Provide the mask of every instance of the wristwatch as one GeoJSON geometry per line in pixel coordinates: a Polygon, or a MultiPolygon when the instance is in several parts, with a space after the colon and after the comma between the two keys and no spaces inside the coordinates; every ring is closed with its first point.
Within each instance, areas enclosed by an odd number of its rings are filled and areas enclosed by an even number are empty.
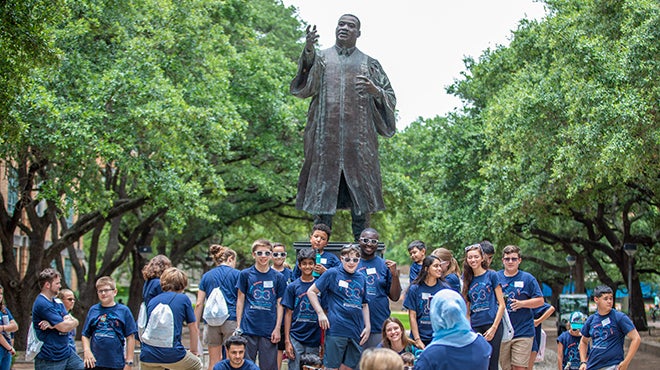
{"type": "Polygon", "coordinates": [[[129,366],[133,366],[134,364],[135,363],[131,360],[132,361],[126,361],[125,365],[129,366]]]}

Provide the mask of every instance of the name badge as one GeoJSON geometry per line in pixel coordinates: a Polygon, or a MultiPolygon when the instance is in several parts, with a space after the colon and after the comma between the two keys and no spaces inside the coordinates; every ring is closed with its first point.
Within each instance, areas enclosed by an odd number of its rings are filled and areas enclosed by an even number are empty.
{"type": "Polygon", "coordinates": [[[273,281],[264,281],[263,284],[264,288],[272,288],[273,286],[273,281]]]}
{"type": "Polygon", "coordinates": [[[372,275],[377,273],[376,268],[368,268],[366,271],[368,275],[372,275]]]}
{"type": "Polygon", "coordinates": [[[607,318],[601,321],[602,326],[606,326],[610,324],[611,322],[609,318],[607,318]]]}
{"type": "Polygon", "coordinates": [[[325,265],[326,263],[327,265],[327,258],[321,258],[320,261],[320,263],[325,265]]]}
{"type": "Polygon", "coordinates": [[[422,299],[425,300],[429,300],[431,298],[431,294],[429,293],[422,293],[422,299]]]}
{"type": "Polygon", "coordinates": [[[347,281],[343,280],[339,280],[338,284],[340,288],[341,287],[344,288],[348,288],[348,286],[349,286],[347,281]]]}
{"type": "Polygon", "coordinates": [[[524,286],[524,281],[515,281],[514,283],[514,287],[519,288],[523,288],[524,286]]]}

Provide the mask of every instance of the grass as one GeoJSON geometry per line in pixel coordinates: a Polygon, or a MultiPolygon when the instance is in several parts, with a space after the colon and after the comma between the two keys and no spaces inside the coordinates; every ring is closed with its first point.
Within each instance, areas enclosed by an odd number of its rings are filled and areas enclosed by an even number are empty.
{"type": "Polygon", "coordinates": [[[409,317],[407,311],[401,311],[397,312],[393,311],[392,313],[391,311],[391,317],[394,317],[398,319],[403,323],[404,327],[408,332],[410,329],[409,317]]]}

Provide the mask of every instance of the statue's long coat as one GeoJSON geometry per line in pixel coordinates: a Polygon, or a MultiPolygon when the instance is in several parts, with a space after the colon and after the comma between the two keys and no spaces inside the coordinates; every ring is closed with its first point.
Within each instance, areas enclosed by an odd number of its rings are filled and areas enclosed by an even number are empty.
{"type": "Polygon", "coordinates": [[[354,48],[342,51],[336,46],[318,52],[308,53],[304,52],[299,63],[298,73],[291,84],[291,94],[301,98],[312,97],[304,137],[304,163],[299,177],[296,207],[312,214],[334,214],[337,209],[349,208],[351,204],[345,196],[338,198],[341,175],[344,175],[355,213],[359,214],[372,213],[384,209],[380,168],[378,156],[378,134],[391,138],[396,131],[395,112],[396,98],[388,78],[378,61],[354,48]],[[380,89],[377,96],[357,92],[356,83],[358,75],[366,75],[380,89]]]}

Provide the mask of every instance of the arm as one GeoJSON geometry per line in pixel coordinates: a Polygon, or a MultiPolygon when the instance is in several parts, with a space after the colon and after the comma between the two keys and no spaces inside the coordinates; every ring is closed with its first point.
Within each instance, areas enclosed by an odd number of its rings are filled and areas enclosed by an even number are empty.
{"type": "Polygon", "coordinates": [[[401,288],[398,269],[395,261],[386,260],[385,262],[390,271],[392,280],[390,286],[389,292],[388,293],[388,297],[393,301],[399,301],[401,294],[401,288]]]}
{"type": "Polygon", "coordinates": [[[588,357],[587,357],[590,338],[585,337],[583,336],[580,341],[579,350],[580,360],[581,364],[580,365],[579,370],[586,370],[587,366],[586,361],[587,363],[588,357]]]}
{"type": "Polygon", "coordinates": [[[5,332],[10,333],[18,331],[18,326],[15,320],[11,319],[7,325],[2,325],[0,329],[0,331],[4,331],[5,332]]]}
{"type": "Polygon", "coordinates": [[[411,331],[415,345],[419,348],[424,350],[425,346],[421,339],[418,328],[416,316],[416,311],[409,308],[408,312],[411,331]]]}
{"type": "Polygon", "coordinates": [[[236,308],[236,313],[237,329],[240,329],[241,321],[243,314],[243,312],[245,297],[244,293],[239,288],[237,293],[236,308]]]}
{"type": "Polygon", "coordinates": [[[281,339],[280,330],[283,317],[283,308],[281,304],[281,298],[277,298],[277,304],[276,313],[277,317],[275,326],[271,334],[271,342],[274,343],[278,343],[281,339]]]}
{"type": "Polygon", "coordinates": [[[558,370],[563,370],[562,363],[563,365],[563,344],[560,342],[558,342],[557,353],[558,370]]]}
{"type": "Polygon", "coordinates": [[[12,356],[16,353],[12,345],[6,339],[4,335],[0,335],[0,345],[8,351],[12,356]]]}
{"type": "Polygon", "coordinates": [[[544,302],[544,298],[539,296],[540,297],[529,298],[531,299],[523,300],[511,299],[511,307],[514,311],[515,310],[523,308],[527,308],[531,309],[536,308],[542,306],[544,302]]]}
{"type": "Polygon", "coordinates": [[[288,357],[295,360],[295,352],[291,343],[290,338],[290,333],[293,310],[287,308],[284,318],[284,333],[285,349],[288,357]]]}
{"type": "Polygon", "coordinates": [[[362,306],[362,311],[363,319],[365,323],[365,326],[360,336],[361,338],[360,343],[358,344],[362,345],[369,339],[371,327],[370,329],[370,317],[368,304],[364,303],[362,306]]]}
{"type": "Polygon", "coordinates": [[[72,316],[71,315],[67,315],[63,317],[64,320],[56,325],[51,328],[53,328],[63,333],[67,333],[78,327],[79,323],[79,321],[72,316]]]}
{"type": "MultiPolygon", "coordinates": [[[[130,362],[134,362],[135,342],[135,335],[132,334],[125,337],[126,341],[126,346],[125,344],[126,351],[126,355],[125,359],[126,363],[130,362]]],[[[133,366],[126,365],[125,368],[127,370],[131,368],[133,366]]]]}
{"type": "Polygon", "coordinates": [[[552,306],[550,306],[539,319],[534,320],[534,325],[535,327],[539,325],[548,318],[555,312],[555,308],[552,306]]]}
{"type": "Polygon", "coordinates": [[[186,324],[189,330],[190,343],[189,344],[190,351],[194,354],[198,356],[202,354],[199,347],[200,340],[199,339],[199,329],[197,321],[186,324]]]}
{"type": "Polygon", "coordinates": [[[95,357],[91,350],[90,341],[89,337],[83,336],[82,337],[83,355],[83,359],[85,367],[88,368],[94,368],[96,363],[95,357]]]}
{"type": "Polygon", "coordinates": [[[493,339],[496,332],[500,324],[506,308],[504,299],[502,289],[500,285],[495,288],[495,292],[498,304],[498,309],[493,323],[491,327],[484,334],[485,339],[489,341],[493,339]]]}
{"type": "Polygon", "coordinates": [[[627,370],[631,362],[639,347],[641,342],[641,338],[637,330],[633,328],[626,336],[631,340],[629,348],[627,353],[624,359],[618,366],[618,370],[627,370]]]}
{"type": "Polygon", "coordinates": [[[206,295],[205,291],[202,290],[198,290],[197,297],[196,305],[194,310],[197,321],[197,322],[201,322],[206,295]]]}
{"type": "Polygon", "coordinates": [[[315,311],[317,314],[320,327],[325,330],[329,328],[330,324],[327,317],[324,312],[321,306],[318,296],[320,292],[316,286],[316,284],[314,284],[308,289],[307,294],[308,298],[315,311]]]}

